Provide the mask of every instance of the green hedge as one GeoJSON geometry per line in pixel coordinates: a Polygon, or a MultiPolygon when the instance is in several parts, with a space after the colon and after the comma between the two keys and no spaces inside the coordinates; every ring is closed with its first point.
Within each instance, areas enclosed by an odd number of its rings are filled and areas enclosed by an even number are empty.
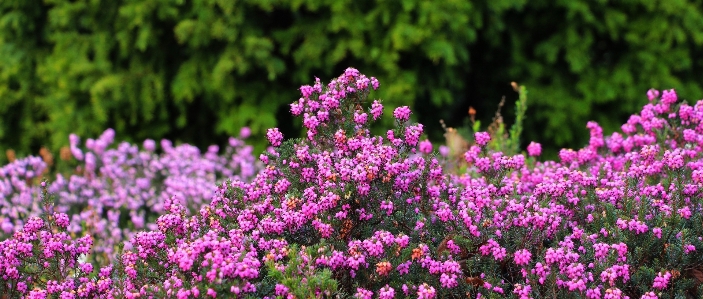
{"type": "Polygon", "coordinates": [[[315,76],[327,80],[350,65],[386,84],[371,97],[380,98],[391,106],[415,105],[417,119],[427,124],[431,138],[441,139],[440,117],[453,127],[461,124],[469,105],[476,107],[483,119],[490,119],[502,94],[510,101],[517,99],[508,82],[517,81],[531,90],[525,140],[537,139],[549,147],[581,145],[585,141],[576,137],[588,119],[598,120],[608,132],[645,101],[643,95],[649,87],[676,88],[682,97],[694,100],[703,97],[703,31],[702,0],[627,1],[547,0],[455,0],[435,1],[413,0],[298,0],[294,1],[172,0],[43,0],[5,0],[0,4],[0,148],[14,148],[21,155],[36,153],[42,144],[54,150],[66,144],[70,132],[85,136],[98,136],[107,126],[115,128],[118,140],[138,141],[148,138],[168,138],[201,146],[225,141],[224,136],[236,135],[242,126],[251,126],[259,149],[263,148],[264,129],[278,125],[288,134],[296,134],[285,106],[300,96],[295,90],[315,76]]]}

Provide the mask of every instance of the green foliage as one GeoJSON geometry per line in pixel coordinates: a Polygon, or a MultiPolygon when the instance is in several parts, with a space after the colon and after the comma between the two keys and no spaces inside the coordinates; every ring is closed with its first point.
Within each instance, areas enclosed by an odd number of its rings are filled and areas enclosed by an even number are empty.
{"type": "Polygon", "coordinates": [[[515,83],[514,87],[519,94],[519,98],[516,104],[516,118],[514,123],[511,127],[509,133],[509,148],[505,152],[509,154],[516,154],[520,152],[520,136],[523,130],[525,116],[527,109],[527,89],[523,86],[517,86],[515,83]]]}
{"type": "MultiPolygon", "coordinates": [[[[429,80],[419,69],[461,68],[468,60],[467,42],[475,39],[476,31],[471,29],[471,4],[465,1],[433,3],[418,1],[372,3],[367,1],[216,1],[142,0],[101,2],[57,0],[45,1],[10,0],[0,3],[0,103],[0,144],[17,150],[20,156],[35,152],[42,143],[55,150],[66,144],[68,134],[73,132],[81,136],[96,136],[107,127],[114,127],[119,138],[130,141],[164,137],[203,146],[239,132],[239,128],[248,125],[256,136],[262,136],[266,128],[277,126],[277,111],[286,111],[290,99],[296,97],[294,88],[316,76],[327,77],[351,65],[380,75],[379,80],[392,83],[378,97],[410,104],[421,94],[431,92],[435,103],[451,102],[450,87],[461,87],[459,78],[447,75],[429,80]]],[[[259,137],[259,150],[264,145],[263,138],[259,137]]]]}
{"type": "MultiPolygon", "coordinates": [[[[479,38],[475,48],[487,48],[494,52],[485,64],[499,74],[486,81],[503,83],[505,87],[510,80],[518,80],[531,88],[531,112],[526,123],[527,142],[534,140],[550,145],[553,156],[557,146],[579,147],[587,142],[586,135],[573,133],[585,130],[583,124],[589,120],[596,120],[609,134],[629,117],[628,111],[635,111],[644,101],[637,96],[650,88],[666,89],[675,88],[681,97],[695,100],[703,97],[703,88],[698,74],[703,73],[703,57],[698,49],[703,45],[703,1],[650,1],[646,0],[626,1],[552,1],[541,0],[528,2],[522,6],[514,1],[507,1],[506,10],[501,11],[483,30],[486,34],[479,38]],[[491,44],[486,47],[480,44],[491,44]]],[[[485,98],[498,99],[499,94],[485,98]]]]}
{"type": "MultiPolygon", "coordinates": [[[[471,43],[469,69],[459,74],[469,79],[456,95],[457,101],[439,115],[451,126],[459,126],[466,117],[466,109],[473,105],[484,122],[488,121],[501,97],[510,93],[509,82],[517,80],[530,87],[531,96],[530,113],[525,120],[525,133],[521,142],[522,147],[533,140],[544,144],[545,158],[554,159],[560,147],[578,148],[587,142],[586,135],[573,133],[586,131],[582,124],[595,119],[604,129],[606,134],[614,131],[630,117],[628,111],[634,111],[646,102],[639,95],[650,88],[664,89],[675,88],[681,97],[695,100],[703,97],[703,88],[698,74],[703,73],[703,57],[698,49],[703,45],[703,0],[680,1],[598,1],[594,0],[554,1],[538,0],[534,1],[487,1],[475,7],[491,18],[479,27],[477,39],[471,43]]],[[[433,118],[425,117],[421,121],[431,127],[435,122],[433,118]]],[[[506,119],[515,119],[509,110],[506,119]]]]}
{"type": "Polygon", "coordinates": [[[414,105],[432,140],[441,139],[440,118],[446,119],[451,127],[460,124],[469,105],[476,107],[481,116],[494,109],[498,98],[509,91],[508,82],[517,80],[531,87],[532,112],[525,121],[525,141],[536,140],[545,145],[545,152],[555,153],[557,146],[578,147],[586,142],[576,133],[589,118],[598,121],[609,133],[642,103],[638,96],[648,88],[675,88],[683,98],[694,99],[703,96],[698,74],[703,73],[703,15],[702,0],[608,2],[601,0],[548,1],[500,0],[401,1],[301,0],[288,1],[158,0],[76,1],[62,0],[7,0],[0,2],[0,136],[0,148],[14,148],[20,157],[36,152],[43,144],[56,152],[71,132],[84,136],[96,136],[108,126],[117,131],[117,139],[131,141],[166,138],[202,146],[224,142],[227,135],[236,135],[243,126],[251,125],[258,151],[264,147],[263,133],[266,128],[280,126],[287,137],[299,135],[287,113],[289,99],[296,97],[295,88],[315,77],[327,78],[350,66],[375,75],[382,82],[392,82],[373,95],[391,106],[414,105]]]}

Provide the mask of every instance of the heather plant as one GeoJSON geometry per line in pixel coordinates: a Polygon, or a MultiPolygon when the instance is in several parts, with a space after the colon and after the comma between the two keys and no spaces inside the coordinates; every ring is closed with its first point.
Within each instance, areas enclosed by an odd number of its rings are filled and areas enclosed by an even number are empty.
{"type": "MultiPolygon", "coordinates": [[[[478,207],[458,214],[483,215],[476,221],[464,216],[463,222],[473,223],[477,231],[466,241],[468,251],[477,255],[467,261],[468,268],[479,268],[476,278],[484,286],[483,295],[511,291],[522,298],[532,297],[649,298],[700,297],[703,278],[703,256],[694,252],[702,247],[700,184],[693,174],[699,167],[701,150],[698,137],[700,118],[696,115],[703,102],[692,107],[685,103],[675,106],[677,98],[673,91],[664,91],[661,100],[657,100],[658,91],[649,91],[651,104],[646,105],[639,115],[635,115],[622,127],[624,134],[616,133],[605,139],[601,127],[592,122],[587,125],[591,133],[589,145],[577,151],[565,149],[560,152],[560,162],[550,161],[538,164],[532,169],[523,168],[518,172],[504,172],[503,167],[513,159],[474,145],[464,156],[474,167],[473,177],[454,178],[472,186],[467,197],[476,198],[469,204],[478,207]]],[[[539,153],[534,143],[527,150],[533,154],[539,153]]]]}
{"type": "Polygon", "coordinates": [[[44,180],[41,184],[41,206],[43,210],[42,217],[30,217],[21,230],[16,231],[11,238],[0,242],[0,249],[2,253],[0,261],[0,293],[6,298],[111,298],[113,270],[113,266],[109,265],[100,269],[94,268],[92,264],[80,262],[80,258],[88,254],[93,242],[91,236],[86,236],[76,239],[72,238],[67,231],[69,224],[68,215],[54,211],[54,200],[47,190],[47,185],[44,180]]]}
{"type": "MultiPolygon", "coordinates": [[[[169,224],[160,225],[158,237],[144,238],[146,245],[135,239],[135,251],[125,251],[126,267],[136,267],[146,261],[169,270],[162,277],[171,277],[183,282],[178,288],[161,289],[162,282],[149,284],[166,294],[191,291],[198,281],[218,285],[213,292],[223,289],[256,297],[288,296],[284,281],[267,280],[267,271],[260,262],[247,261],[250,256],[273,264],[276,269],[286,269],[293,258],[289,256],[289,245],[305,246],[317,254],[308,258],[320,269],[328,269],[338,288],[337,294],[355,294],[359,296],[384,289],[389,294],[396,292],[417,293],[418,289],[429,294],[446,294],[459,283],[460,267],[455,260],[434,255],[433,251],[445,236],[448,228],[435,216],[447,221],[453,212],[439,198],[448,196],[448,188],[439,161],[431,154],[432,146],[425,141],[420,142],[423,125],[409,123],[410,109],[403,106],[395,109],[396,128],[388,131],[385,137],[371,135],[368,126],[382,115],[383,105],[377,100],[369,104],[366,100],[370,89],[378,87],[378,81],[364,76],[354,69],[350,69],[324,87],[318,79],[314,85],[301,87],[302,98],[291,106],[292,113],[303,118],[307,138],[283,141],[283,135],[276,129],[268,130],[267,137],[277,151],[260,156],[267,166],[251,183],[233,182],[213,198],[211,206],[201,209],[200,217],[184,218],[175,212],[158,219],[169,224]],[[225,253],[206,245],[194,244],[205,238],[222,238],[232,243],[226,248],[242,248],[238,251],[225,253]],[[211,258],[220,255],[231,258],[227,264],[221,266],[211,258]],[[179,244],[201,248],[185,254],[179,244]],[[148,243],[154,239],[176,238],[174,242],[148,243]],[[152,259],[152,252],[169,252],[161,259],[152,259]],[[243,262],[251,273],[225,270],[243,267],[243,262]],[[412,267],[413,275],[406,275],[412,267]]],[[[136,272],[125,286],[142,286],[150,270],[138,271],[131,268],[127,272],[136,272]]],[[[324,272],[305,275],[325,277],[324,272]]],[[[204,293],[210,290],[203,287],[198,291],[204,293]]]]}
{"type": "MultiPolygon", "coordinates": [[[[699,126],[695,113],[703,104],[673,106],[677,100],[672,90],[648,106],[623,127],[623,132],[605,138],[598,124],[590,122],[591,142],[580,150],[563,149],[560,161],[539,162],[528,168],[523,154],[507,155],[490,149],[491,133],[475,132],[475,144],[463,155],[469,165],[465,174],[447,176],[431,152],[431,145],[420,141],[422,125],[408,123],[410,110],[404,107],[395,108],[396,128],[388,131],[385,137],[369,135],[366,125],[380,113],[381,102],[373,101],[369,110],[364,110],[367,82],[374,83],[351,68],[324,88],[321,83],[301,88],[302,98],[290,106],[293,114],[302,116],[308,138],[284,141],[278,129],[269,130],[267,136],[277,151],[260,156],[267,166],[252,183],[233,182],[222,186],[218,196],[197,217],[183,218],[180,206],[159,220],[165,223],[155,237],[143,238],[137,250],[125,252],[131,291],[157,290],[163,294],[232,292],[239,296],[262,297],[291,297],[291,279],[301,279],[298,288],[307,286],[307,278],[324,279],[306,294],[384,298],[405,297],[574,298],[670,298],[700,295],[702,256],[694,252],[702,247],[700,184],[690,176],[697,169],[701,138],[690,128],[699,126]],[[172,283],[147,279],[154,268],[160,268],[172,283]],[[224,242],[237,249],[226,253],[212,246],[224,242]],[[308,250],[290,257],[292,246],[305,246],[308,250]],[[153,266],[138,269],[145,260],[153,266]],[[338,287],[323,290],[320,284],[338,287]],[[173,242],[153,242],[154,238],[173,242]]],[[[531,143],[527,151],[532,157],[540,154],[539,144],[531,143]]]]}
{"type": "MultiPolygon", "coordinates": [[[[80,147],[78,135],[70,135],[70,152],[76,164],[73,173],[66,174],[58,173],[47,189],[57,196],[56,210],[73,215],[67,232],[77,235],[92,235],[95,239],[94,252],[99,253],[103,262],[114,258],[118,246],[126,245],[133,231],[156,228],[155,220],[163,211],[163,202],[174,197],[188,206],[191,212],[197,211],[204,201],[213,195],[217,182],[225,179],[250,180],[259,167],[252,153],[253,148],[242,141],[250,134],[247,130],[243,130],[240,138],[231,138],[225,151],[220,154],[218,146],[211,146],[204,155],[195,147],[185,144],[174,147],[168,139],[161,142],[161,154],[157,153],[156,142],[146,139],[141,150],[135,145],[124,142],[113,148],[114,130],[108,129],[97,139],[86,139],[85,148],[80,147]]],[[[8,236],[26,220],[41,213],[37,200],[40,190],[35,181],[47,166],[40,158],[31,157],[17,160],[1,169],[0,207],[4,213],[0,220],[3,230],[0,235],[8,236]]]]}
{"type": "Polygon", "coordinates": [[[24,158],[18,159],[0,168],[0,213],[0,236],[11,234],[16,224],[21,224],[27,217],[31,213],[37,213],[41,211],[38,199],[41,191],[41,189],[36,186],[47,166],[41,158],[32,156],[24,158]]]}
{"type": "MultiPolygon", "coordinates": [[[[700,298],[703,293],[703,202],[701,195],[703,180],[703,100],[692,106],[678,99],[674,91],[648,91],[651,102],[622,126],[622,132],[605,137],[599,124],[589,121],[590,141],[583,149],[562,149],[558,161],[531,162],[522,154],[506,154],[489,147],[495,136],[488,132],[474,132],[474,143],[464,154],[466,172],[455,174],[444,170],[431,143],[422,139],[422,125],[409,122],[410,110],[401,106],[392,111],[397,124],[383,136],[372,136],[368,127],[384,111],[381,101],[367,99],[379,82],[349,68],[325,86],[318,79],[313,86],[302,86],[300,99],[291,105],[292,114],[302,117],[307,138],[286,140],[277,128],[268,130],[267,137],[275,149],[258,157],[266,166],[249,182],[234,180],[219,184],[209,202],[192,215],[187,204],[175,197],[163,200],[163,213],[156,221],[156,229],[133,233],[115,268],[110,296],[129,298],[235,297],[240,298],[564,298],[700,298]]],[[[526,154],[536,158],[542,153],[538,143],[530,143],[526,154]]],[[[25,259],[26,254],[3,249],[0,260],[17,255],[25,259]]],[[[21,267],[16,271],[31,278],[33,273],[21,267]]],[[[22,237],[17,233],[2,245],[22,237]]]]}

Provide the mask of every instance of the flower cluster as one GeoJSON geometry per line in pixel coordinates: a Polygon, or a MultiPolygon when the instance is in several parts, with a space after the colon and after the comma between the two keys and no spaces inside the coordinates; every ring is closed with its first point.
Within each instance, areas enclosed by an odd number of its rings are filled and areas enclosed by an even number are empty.
{"type": "MultiPolygon", "coordinates": [[[[302,118],[307,138],[285,140],[278,129],[270,129],[266,135],[275,149],[259,156],[264,166],[251,181],[239,179],[218,184],[206,202],[183,202],[177,193],[160,201],[160,214],[152,229],[129,235],[109,296],[130,298],[157,297],[206,297],[305,298],[342,297],[369,298],[563,298],[670,298],[703,295],[697,286],[703,283],[703,255],[697,254],[703,246],[703,100],[692,106],[678,100],[674,91],[649,91],[650,102],[622,126],[622,132],[606,136],[596,122],[589,122],[590,142],[581,149],[562,149],[558,161],[537,161],[542,146],[532,142],[526,154],[507,155],[488,147],[495,137],[483,132],[475,133],[475,143],[463,156],[468,165],[465,173],[453,174],[444,171],[442,158],[432,154],[432,145],[422,140],[423,125],[411,123],[409,107],[394,109],[395,126],[382,136],[371,135],[370,125],[384,112],[382,102],[366,100],[379,81],[350,68],[325,86],[318,78],[313,86],[301,86],[301,98],[291,105],[291,113],[302,118]]],[[[39,281],[19,266],[24,260],[11,258],[19,252],[28,252],[24,244],[0,252],[0,260],[12,260],[6,273],[22,272],[30,282],[39,281]]],[[[24,223],[23,232],[36,232],[46,226],[35,218],[24,223]]],[[[65,278],[45,286],[55,292],[64,291],[67,272],[55,272],[65,278]]],[[[73,225],[63,213],[49,214],[58,227],[73,225]]],[[[13,283],[6,285],[19,295],[30,296],[30,287],[13,283]]],[[[22,234],[17,233],[3,244],[22,243],[22,234]]],[[[91,269],[85,264],[58,263],[73,269],[91,269]]],[[[45,245],[54,241],[39,238],[45,245]]],[[[60,242],[72,242],[66,236],[60,242]]]]}
{"type": "MultiPolygon", "coordinates": [[[[253,148],[240,139],[230,138],[228,146],[222,154],[217,146],[210,146],[207,152],[202,155],[196,147],[186,144],[175,146],[168,140],[161,140],[161,154],[156,153],[156,143],[152,140],[145,140],[142,151],[135,145],[123,141],[115,148],[109,148],[114,141],[114,130],[108,129],[97,139],[86,139],[84,152],[80,147],[80,138],[74,134],[70,136],[71,153],[78,162],[74,172],[68,176],[58,173],[47,189],[57,197],[56,210],[71,214],[67,229],[70,234],[89,235],[95,237],[94,252],[103,254],[109,260],[114,260],[117,247],[124,245],[129,249],[132,245],[128,241],[133,232],[144,229],[157,229],[154,221],[163,211],[163,204],[165,200],[175,197],[195,213],[215,193],[216,183],[228,179],[248,181],[253,177],[261,166],[256,161],[252,153],[253,148]]],[[[0,237],[9,236],[20,228],[27,218],[37,216],[42,212],[37,200],[41,189],[36,183],[38,176],[43,173],[47,166],[40,158],[30,157],[16,160],[0,169],[0,237]]],[[[241,138],[248,136],[249,132],[245,128],[241,138]]]]}
{"type": "MultiPolygon", "coordinates": [[[[111,298],[113,282],[112,278],[113,266],[107,266],[97,271],[92,264],[79,261],[89,253],[93,240],[90,235],[74,239],[65,231],[68,226],[68,217],[65,213],[51,212],[45,212],[45,219],[31,216],[21,230],[15,232],[11,238],[0,242],[0,273],[2,278],[0,286],[0,293],[15,298],[22,296],[28,298],[111,298]]],[[[42,182],[41,187],[42,207],[50,211],[53,205],[50,201],[46,187],[46,183],[42,182]]]]}

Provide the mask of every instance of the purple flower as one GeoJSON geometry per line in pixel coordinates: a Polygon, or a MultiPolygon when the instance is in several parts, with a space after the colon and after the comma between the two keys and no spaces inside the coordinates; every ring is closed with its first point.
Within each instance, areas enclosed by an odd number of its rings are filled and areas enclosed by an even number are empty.
{"type": "Polygon", "coordinates": [[[528,145],[527,149],[529,157],[530,156],[540,156],[542,150],[541,145],[540,143],[532,142],[528,145]]]}
{"type": "Polygon", "coordinates": [[[519,250],[514,253],[514,260],[517,265],[527,265],[529,262],[531,258],[532,254],[526,249],[521,249],[523,250],[519,250]]]}
{"type": "Polygon", "coordinates": [[[383,111],[383,106],[378,100],[374,100],[374,101],[371,107],[371,113],[373,117],[374,120],[376,120],[382,115],[383,111]]]}
{"type": "Polygon", "coordinates": [[[450,151],[448,146],[444,145],[440,145],[438,150],[441,156],[446,157],[448,157],[450,151]]]}
{"type": "Polygon", "coordinates": [[[283,134],[277,129],[279,128],[274,128],[272,129],[268,129],[267,132],[266,136],[270,143],[275,147],[277,147],[281,145],[281,141],[283,140],[283,134]]]}
{"type": "Polygon", "coordinates": [[[662,103],[667,104],[674,104],[677,100],[677,95],[675,91],[676,90],[670,89],[672,90],[664,90],[662,94],[661,99],[662,103]]]}
{"type": "Polygon", "coordinates": [[[395,290],[391,287],[388,285],[383,286],[378,292],[379,296],[379,299],[390,299],[395,298],[395,290]]]}
{"type": "Polygon", "coordinates": [[[480,146],[485,146],[491,139],[489,133],[485,132],[477,132],[473,134],[475,135],[474,136],[476,144],[480,146]]]}
{"type": "Polygon", "coordinates": [[[396,119],[401,122],[408,121],[411,113],[411,111],[408,106],[403,106],[395,109],[393,114],[396,119]]]}
{"type": "Polygon", "coordinates": [[[156,144],[154,140],[150,139],[146,139],[143,143],[143,145],[144,149],[150,152],[153,152],[156,148],[156,144]]]}
{"type": "Polygon", "coordinates": [[[436,297],[436,292],[435,288],[431,286],[426,283],[424,283],[418,287],[417,296],[418,294],[418,299],[432,299],[436,297]]]}
{"type": "Polygon", "coordinates": [[[372,291],[361,288],[357,288],[357,292],[354,294],[354,298],[359,299],[372,299],[373,297],[373,293],[372,291]]]}
{"type": "Polygon", "coordinates": [[[684,245],[684,253],[687,254],[691,252],[696,251],[696,247],[695,246],[691,244],[686,244],[688,245],[684,245]]]}
{"type": "Polygon", "coordinates": [[[652,231],[655,236],[659,239],[661,239],[662,235],[662,229],[658,227],[654,227],[652,231]]]}
{"type": "Polygon", "coordinates": [[[660,272],[656,275],[658,276],[654,278],[653,287],[655,289],[661,290],[666,288],[672,275],[667,271],[663,274],[660,272]]]}
{"type": "Polygon", "coordinates": [[[245,126],[240,129],[239,138],[244,139],[245,139],[251,136],[251,130],[249,127],[245,126]]]}

